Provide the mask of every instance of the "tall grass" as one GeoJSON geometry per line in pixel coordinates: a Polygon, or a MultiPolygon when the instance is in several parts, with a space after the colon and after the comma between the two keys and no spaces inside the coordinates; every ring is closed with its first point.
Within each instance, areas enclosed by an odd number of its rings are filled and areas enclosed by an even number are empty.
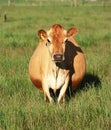
{"type": "Polygon", "coordinates": [[[0,28],[0,129],[3,130],[110,130],[111,128],[111,79],[111,74],[110,76],[111,68],[111,29],[110,14],[111,10],[110,6],[103,8],[100,6],[79,6],[75,8],[66,3],[61,5],[57,3],[53,6],[54,5],[45,6],[46,3],[41,6],[27,6],[17,5],[8,7],[4,4],[0,4],[2,14],[5,10],[7,13],[7,21],[5,22],[2,21],[2,15],[1,13],[0,28]],[[60,23],[67,29],[71,27],[76,27],[79,29],[79,33],[75,37],[85,53],[87,65],[87,70],[86,75],[82,83],[77,91],[67,100],[65,105],[51,104],[44,102],[43,97],[43,93],[41,93],[34,87],[29,78],[28,70],[28,66],[29,60],[33,52],[37,45],[38,38],[36,32],[42,28],[47,30],[53,23],[60,23]]]}

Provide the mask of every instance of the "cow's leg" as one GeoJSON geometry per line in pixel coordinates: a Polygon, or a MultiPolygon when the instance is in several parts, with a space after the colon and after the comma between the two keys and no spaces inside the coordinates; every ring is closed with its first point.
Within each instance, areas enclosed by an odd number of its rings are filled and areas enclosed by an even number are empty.
{"type": "Polygon", "coordinates": [[[65,84],[63,85],[60,91],[60,93],[58,99],[57,100],[59,104],[62,99],[63,104],[65,101],[65,94],[68,86],[69,80],[69,74],[66,78],[65,84]]]}
{"type": "Polygon", "coordinates": [[[42,83],[43,87],[44,95],[44,100],[47,101],[47,98],[51,104],[53,101],[53,99],[50,94],[48,85],[47,84],[45,81],[45,78],[42,83]]]}
{"type": "Polygon", "coordinates": [[[44,90],[44,100],[47,101],[47,98],[51,104],[52,103],[54,102],[52,96],[51,98],[50,93],[48,89],[46,90],[44,90]]]}
{"type": "Polygon", "coordinates": [[[47,101],[48,99],[46,94],[44,92],[44,101],[47,101]]]}

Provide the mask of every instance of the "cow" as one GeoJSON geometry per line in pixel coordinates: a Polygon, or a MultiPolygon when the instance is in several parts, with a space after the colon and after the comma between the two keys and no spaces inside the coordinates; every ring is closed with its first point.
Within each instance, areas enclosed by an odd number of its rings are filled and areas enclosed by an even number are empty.
{"type": "Polygon", "coordinates": [[[47,32],[43,29],[42,29],[38,31],[39,41],[38,45],[33,54],[30,60],[29,65],[29,72],[30,78],[32,82],[40,91],[44,92],[44,99],[49,101],[51,103],[55,101],[51,95],[49,90],[52,89],[55,94],[58,89],[60,90],[57,100],[58,103],[63,102],[65,102],[65,98],[66,92],[69,86],[74,90],[75,90],[82,80],[85,74],[86,68],[86,63],[84,54],[80,47],[77,43],[75,39],[72,37],[79,31],[75,28],[70,28],[68,31],[63,28],[60,24],[54,24],[47,32]]]}

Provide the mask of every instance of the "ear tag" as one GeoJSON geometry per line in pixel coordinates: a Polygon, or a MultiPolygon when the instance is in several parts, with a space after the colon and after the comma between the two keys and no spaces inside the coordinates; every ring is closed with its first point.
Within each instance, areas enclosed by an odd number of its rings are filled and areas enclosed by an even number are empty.
{"type": "Polygon", "coordinates": [[[40,36],[43,41],[45,39],[42,33],[40,36]]]}

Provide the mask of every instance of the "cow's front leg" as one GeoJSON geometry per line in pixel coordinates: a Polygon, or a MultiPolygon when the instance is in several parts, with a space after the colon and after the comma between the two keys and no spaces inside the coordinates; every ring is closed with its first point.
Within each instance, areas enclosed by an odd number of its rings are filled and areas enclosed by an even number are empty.
{"type": "Polygon", "coordinates": [[[46,81],[45,82],[45,78],[42,83],[43,87],[44,95],[44,100],[47,101],[47,98],[51,104],[53,101],[53,99],[50,94],[49,89],[49,88],[46,81]]]}
{"type": "Polygon", "coordinates": [[[49,90],[44,90],[44,100],[47,101],[47,98],[51,104],[52,103],[54,102],[52,96],[51,98],[49,90]]]}
{"type": "Polygon", "coordinates": [[[62,99],[63,104],[65,101],[65,95],[69,82],[69,75],[67,75],[66,80],[60,91],[60,93],[58,99],[57,100],[59,104],[62,99]]]}

